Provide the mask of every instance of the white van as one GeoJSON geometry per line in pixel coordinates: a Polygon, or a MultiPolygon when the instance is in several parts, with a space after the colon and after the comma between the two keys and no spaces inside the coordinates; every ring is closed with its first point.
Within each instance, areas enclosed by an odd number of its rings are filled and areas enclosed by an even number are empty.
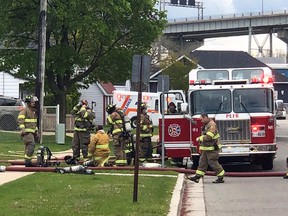
{"type": "Polygon", "coordinates": [[[286,110],[285,106],[283,102],[283,100],[276,100],[275,102],[276,118],[279,119],[286,119],[286,110]]]}
{"type": "MultiPolygon", "coordinates": [[[[121,108],[125,113],[131,120],[131,126],[136,129],[137,119],[137,111],[138,95],[138,91],[126,91],[114,90],[113,93],[113,104],[116,104],[116,107],[121,108]]],[[[158,126],[159,120],[162,116],[161,111],[161,105],[160,98],[161,92],[156,93],[150,92],[142,92],[142,103],[146,103],[148,107],[148,114],[152,120],[154,126],[158,126]]],[[[185,97],[183,91],[179,90],[170,90],[169,93],[165,93],[165,101],[168,102],[164,104],[164,114],[168,113],[168,103],[173,102],[179,110],[181,103],[186,102],[185,97]]]]}

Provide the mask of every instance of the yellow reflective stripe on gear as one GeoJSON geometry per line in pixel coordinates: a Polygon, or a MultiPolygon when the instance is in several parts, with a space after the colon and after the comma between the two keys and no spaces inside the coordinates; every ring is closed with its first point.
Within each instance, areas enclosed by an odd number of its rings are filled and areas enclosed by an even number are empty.
{"type": "Polygon", "coordinates": [[[34,129],[29,128],[25,128],[25,132],[26,132],[30,133],[28,132],[35,133],[36,130],[34,129]]]}
{"type": "Polygon", "coordinates": [[[214,136],[215,135],[211,132],[209,131],[205,134],[211,137],[212,139],[214,136]]]}
{"type": "Polygon", "coordinates": [[[86,112],[85,111],[84,118],[87,118],[89,114],[90,113],[86,112]]]}
{"type": "Polygon", "coordinates": [[[24,122],[27,122],[32,123],[30,122],[34,123],[37,122],[37,119],[25,119],[24,122]]]}
{"type": "Polygon", "coordinates": [[[216,175],[218,176],[224,176],[225,172],[223,169],[219,174],[216,175]]]}
{"type": "Polygon", "coordinates": [[[74,130],[79,131],[86,131],[88,129],[84,128],[80,128],[74,127],[74,130]]]}
{"type": "Polygon", "coordinates": [[[115,163],[118,164],[126,164],[127,162],[127,160],[116,160],[115,163]]]}
{"type": "Polygon", "coordinates": [[[210,151],[214,150],[214,149],[213,145],[212,147],[200,146],[199,149],[205,151],[210,151]]]}
{"type": "Polygon", "coordinates": [[[205,175],[205,172],[198,170],[196,170],[196,174],[203,176],[205,175]]]}
{"type": "Polygon", "coordinates": [[[113,130],[112,134],[119,133],[117,132],[122,132],[122,129],[118,128],[118,129],[113,130]]]}
{"type": "Polygon", "coordinates": [[[25,128],[25,126],[26,125],[22,124],[20,125],[19,126],[20,130],[21,129],[25,128]]]}
{"type": "Polygon", "coordinates": [[[20,115],[19,114],[18,119],[21,118],[25,118],[25,115],[20,115]]]}
{"type": "Polygon", "coordinates": [[[108,148],[109,144],[104,144],[100,145],[98,145],[95,147],[100,149],[103,148],[108,148]]]}
{"type": "Polygon", "coordinates": [[[32,156],[29,157],[29,156],[25,154],[24,158],[27,159],[32,159],[32,156]]]}
{"type": "Polygon", "coordinates": [[[146,125],[144,125],[143,128],[144,131],[148,129],[148,126],[146,125]]]}
{"type": "Polygon", "coordinates": [[[132,150],[129,150],[127,149],[123,151],[126,153],[132,152],[132,150]]]}
{"type": "Polygon", "coordinates": [[[118,124],[122,124],[122,120],[116,120],[115,123],[118,124]]]}
{"type": "Polygon", "coordinates": [[[110,124],[115,124],[112,119],[111,116],[108,116],[107,119],[110,124]]]}
{"type": "Polygon", "coordinates": [[[203,142],[203,138],[204,136],[203,135],[199,137],[199,141],[202,142],[203,142]]]}
{"type": "Polygon", "coordinates": [[[221,137],[219,136],[221,135],[217,134],[213,137],[213,139],[217,139],[221,137]]]}
{"type": "Polygon", "coordinates": [[[97,160],[101,159],[101,157],[96,157],[93,159],[97,160]]]}
{"type": "Polygon", "coordinates": [[[152,133],[147,133],[149,134],[140,134],[140,137],[152,137],[152,133]]]}
{"type": "Polygon", "coordinates": [[[140,163],[141,162],[143,162],[147,159],[143,158],[139,158],[140,163]]]}

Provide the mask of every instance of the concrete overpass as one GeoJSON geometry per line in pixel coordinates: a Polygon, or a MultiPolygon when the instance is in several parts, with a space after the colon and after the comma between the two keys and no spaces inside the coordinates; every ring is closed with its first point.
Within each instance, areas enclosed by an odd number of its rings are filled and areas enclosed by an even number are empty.
{"type": "MultiPolygon", "coordinates": [[[[166,37],[173,41],[177,42],[181,49],[185,46],[192,42],[203,43],[204,39],[209,38],[223,37],[234,36],[249,35],[248,49],[251,54],[251,45],[252,37],[257,34],[268,34],[270,37],[270,56],[272,56],[273,45],[272,44],[272,34],[276,33],[278,37],[287,44],[288,42],[288,11],[284,11],[276,12],[252,13],[212,16],[202,18],[204,19],[190,18],[169,20],[167,26],[163,32],[165,37],[166,37]]],[[[255,41],[258,46],[258,51],[263,52],[263,47],[265,43],[260,45],[254,36],[255,41]]]]}

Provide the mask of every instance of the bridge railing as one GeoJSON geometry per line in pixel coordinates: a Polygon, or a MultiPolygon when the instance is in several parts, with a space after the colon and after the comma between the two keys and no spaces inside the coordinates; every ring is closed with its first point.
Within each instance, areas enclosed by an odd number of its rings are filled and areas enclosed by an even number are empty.
{"type": "MultiPolygon", "coordinates": [[[[288,14],[288,11],[286,10],[282,11],[275,11],[259,12],[244,13],[238,14],[230,14],[218,15],[204,16],[202,20],[208,20],[225,19],[238,18],[245,17],[268,16],[275,15],[288,14]]],[[[181,22],[197,21],[201,20],[197,17],[191,17],[187,18],[182,18],[172,19],[168,19],[168,24],[176,23],[181,22]]]]}

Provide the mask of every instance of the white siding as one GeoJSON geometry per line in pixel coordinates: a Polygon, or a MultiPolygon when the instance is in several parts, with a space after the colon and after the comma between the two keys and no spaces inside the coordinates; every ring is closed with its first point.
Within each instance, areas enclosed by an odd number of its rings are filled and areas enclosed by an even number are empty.
{"type": "Polygon", "coordinates": [[[20,83],[24,83],[26,81],[19,79],[15,78],[11,75],[7,73],[1,72],[0,73],[0,95],[8,96],[18,98],[20,97],[19,92],[19,85],[20,83]]]}
{"type": "Polygon", "coordinates": [[[92,101],[95,102],[96,102],[96,107],[93,108],[94,112],[95,110],[96,118],[96,122],[97,126],[99,124],[103,125],[103,121],[105,122],[106,119],[104,115],[103,117],[103,110],[104,112],[103,105],[103,94],[97,84],[91,84],[88,89],[80,89],[79,91],[81,94],[81,99],[86,99],[88,102],[90,107],[91,105],[92,107],[92,101]]]}

